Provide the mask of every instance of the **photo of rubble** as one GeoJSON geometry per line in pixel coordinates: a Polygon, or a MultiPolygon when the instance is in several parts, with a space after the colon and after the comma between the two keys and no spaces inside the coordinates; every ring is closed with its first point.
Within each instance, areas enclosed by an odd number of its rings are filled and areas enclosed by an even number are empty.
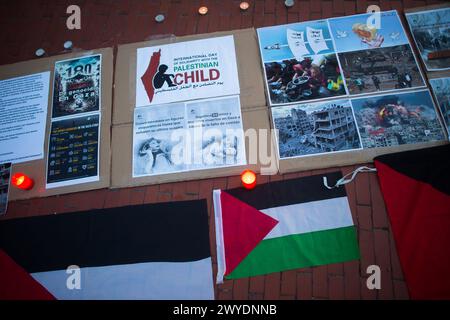
{"type": "Polygon", "coordinates": [[[449,138],[450,140],[450,76],[445,78],[440,78],[430,79],[430,83],[435,96],[438,103],[443,118],[444,124],[446,127],[449,138]]]}
{"type": "Polygon", "coordinates": [[[351,100],[360,134],[363,147],[366,148],[387,147],[400,145],[443,140],[444,138],[443,130],[438,118],[437,113],[428,90],[407,93],[378,96],[351,100]]]}
{"type": "Polygon", "coordinates": [[[424,82],[420,72],[415,58],[409,44],[390,47],[341,53],[340,52],[339,57],[343,71],[348,90],[350,94],[361,94],[380,91],[386,91],[411,88],[424,86],[424,82]]]}
{"type": "Polygon", "coordinates": [[[434,10],[430,10],[408,13],[405,15],[414,39],[424,63],[428,71],[445,70],[450,70],[450,57],[440,54],[449,50],[450,50],[450,8],[441,8],[434,10]]]}
{"type": "Polygon", "coordinates": [[[279,130],[278,138],[279,152],[280,159],[286,158],[357,149],[361,148],[359,136],[356,125],[352,108],[348,100],[335,100],[311,104],[302,104],[290,106],[276,107],[272,108],[272,116],[275,128],[279,130]]]}

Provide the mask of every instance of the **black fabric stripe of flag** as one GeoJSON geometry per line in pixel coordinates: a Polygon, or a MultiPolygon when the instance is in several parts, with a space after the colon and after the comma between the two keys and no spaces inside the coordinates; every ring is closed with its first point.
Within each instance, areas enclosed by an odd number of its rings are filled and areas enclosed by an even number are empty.
{"type": "Polygon", "coordinates": [[[252,190],[248,190],[241,187],[233,189],[226,190],[226,192],[255,208],[259,210],[274,207],[278,207],[296,204],[342,197],[346,197],[346,192],[344,187],[339,188],[335,188],[331,190],[325,189],[323,182],[323,177],[326,176],[330,184],[334,183],[342,177],[342,172],[332,172],[327,174],[305,177],[298,179],[294,179],[279,181],[258,185],[252,190]]]}
{"type": "Polygon", "coordinates": [[[184,262],[200,260],[210,257],[209,233],[206,200],[201,200],[140,205],[45,216],[7,220],[0,223],[0,247],[21,266],[30,273],[65,269],[74,264],[80,267],[91,267],[148,262],[184,262]]]}
{"type": "Polygon", "coordinates": [[[379,156],[373,160],[386,164],[393,169],[405,175],[420,181],[431,185],[438,190],[447,194],[450,195],[450,172],[448,163],[450,160],[450,146],[448,143],[447,145],[417,150],[407,151],[379,156]]]}

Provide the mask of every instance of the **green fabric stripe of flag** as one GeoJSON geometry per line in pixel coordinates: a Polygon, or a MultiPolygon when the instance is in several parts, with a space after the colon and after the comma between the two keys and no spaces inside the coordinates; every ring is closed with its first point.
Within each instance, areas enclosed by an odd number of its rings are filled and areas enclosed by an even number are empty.
{"type": "Polygon", "coordinates": [[[349,226],[340,228],[286,236],[263,240],[255,248],[237,267],[232,273],[224,277],[227,279],[235,279],[300,268],[329,264],[359,259],[360,256],[355,226],[349,226]]]}

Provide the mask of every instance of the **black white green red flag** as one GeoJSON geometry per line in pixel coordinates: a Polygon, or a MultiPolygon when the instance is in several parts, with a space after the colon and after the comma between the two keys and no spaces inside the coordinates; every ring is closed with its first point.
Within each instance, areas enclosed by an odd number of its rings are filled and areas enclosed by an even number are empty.
{"type": "Polygon", "coordinates": [[[436,147],[390,154],[377,157],[373,160],[377,169],[381,189],[386,205],[392,228],[396,246],[411,299],[450,299],[450,278],[448,274],[450,266],[450,145],[436,147]]]}
{"type": "MultiPolygon", "coordinates": [[[[321,265],[359,259],[359,251],[356,232],[344,186],[330,190],[323,185],[323,175],[273,182],[256,186],[252,191],[241,188],[227,190],[214,190],[214,200],[218,269],[217,282],[221,283],[225,279],[234,279],[305,267],[321,265]]],[[[340,172],[326,174],[329,181],[335,181],[342,177],[340,172]]]]}
{"type": "Polygon", "coordinates": [[[189,201],[132,206],[36,217],[6,220],[0,223],[0,300],[7,299],[110,299],[202,300],[214,298],[212,267],[209,243],[209,233],[206,200],[189,201]],[[79,288],[72,278],[73,272],[67,272],[70,266],[77,266],[79,271],[79,288]]]}

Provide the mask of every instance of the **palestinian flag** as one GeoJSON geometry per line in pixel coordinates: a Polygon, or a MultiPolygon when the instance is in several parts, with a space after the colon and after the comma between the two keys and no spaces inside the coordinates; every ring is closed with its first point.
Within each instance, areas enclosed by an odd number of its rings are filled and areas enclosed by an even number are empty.
{"type": "MultiPolygon", "coordinates": [[[[321,265],[359,259],[359,253],[356,232],[344,187],[328,190],[323,183],[323,175],[302,178],[269,183],[256,186],[252,191],[241,188],[227,190],[214,190],[214,199],[218,268],[217,282],[221,283],[224,279],[234,279],[305,267],[321,265]]],[[[329,181],[335,181],[342,177],[340,172],[326,174],[329,181]]]]}
{"type": "Polygon", "coordinates": [[[375,158],[375,165],[377,169],[382,193],[386,204],[400,261],[411,299],[450,299],[450,278],[448,274],[450,266],[450,145],[443,146],[386,155],[375,158]]]}
{"type": "Polygon", "coordinates": [[[132,206],[37,217],[6,220],[0,223],[0,299],[166,299],[214,299],[213,280],[209,241],[209,233],[206,200],[132,206]],[[74,270],[71,266],[78,266],[79,270],[74,270]]]}

